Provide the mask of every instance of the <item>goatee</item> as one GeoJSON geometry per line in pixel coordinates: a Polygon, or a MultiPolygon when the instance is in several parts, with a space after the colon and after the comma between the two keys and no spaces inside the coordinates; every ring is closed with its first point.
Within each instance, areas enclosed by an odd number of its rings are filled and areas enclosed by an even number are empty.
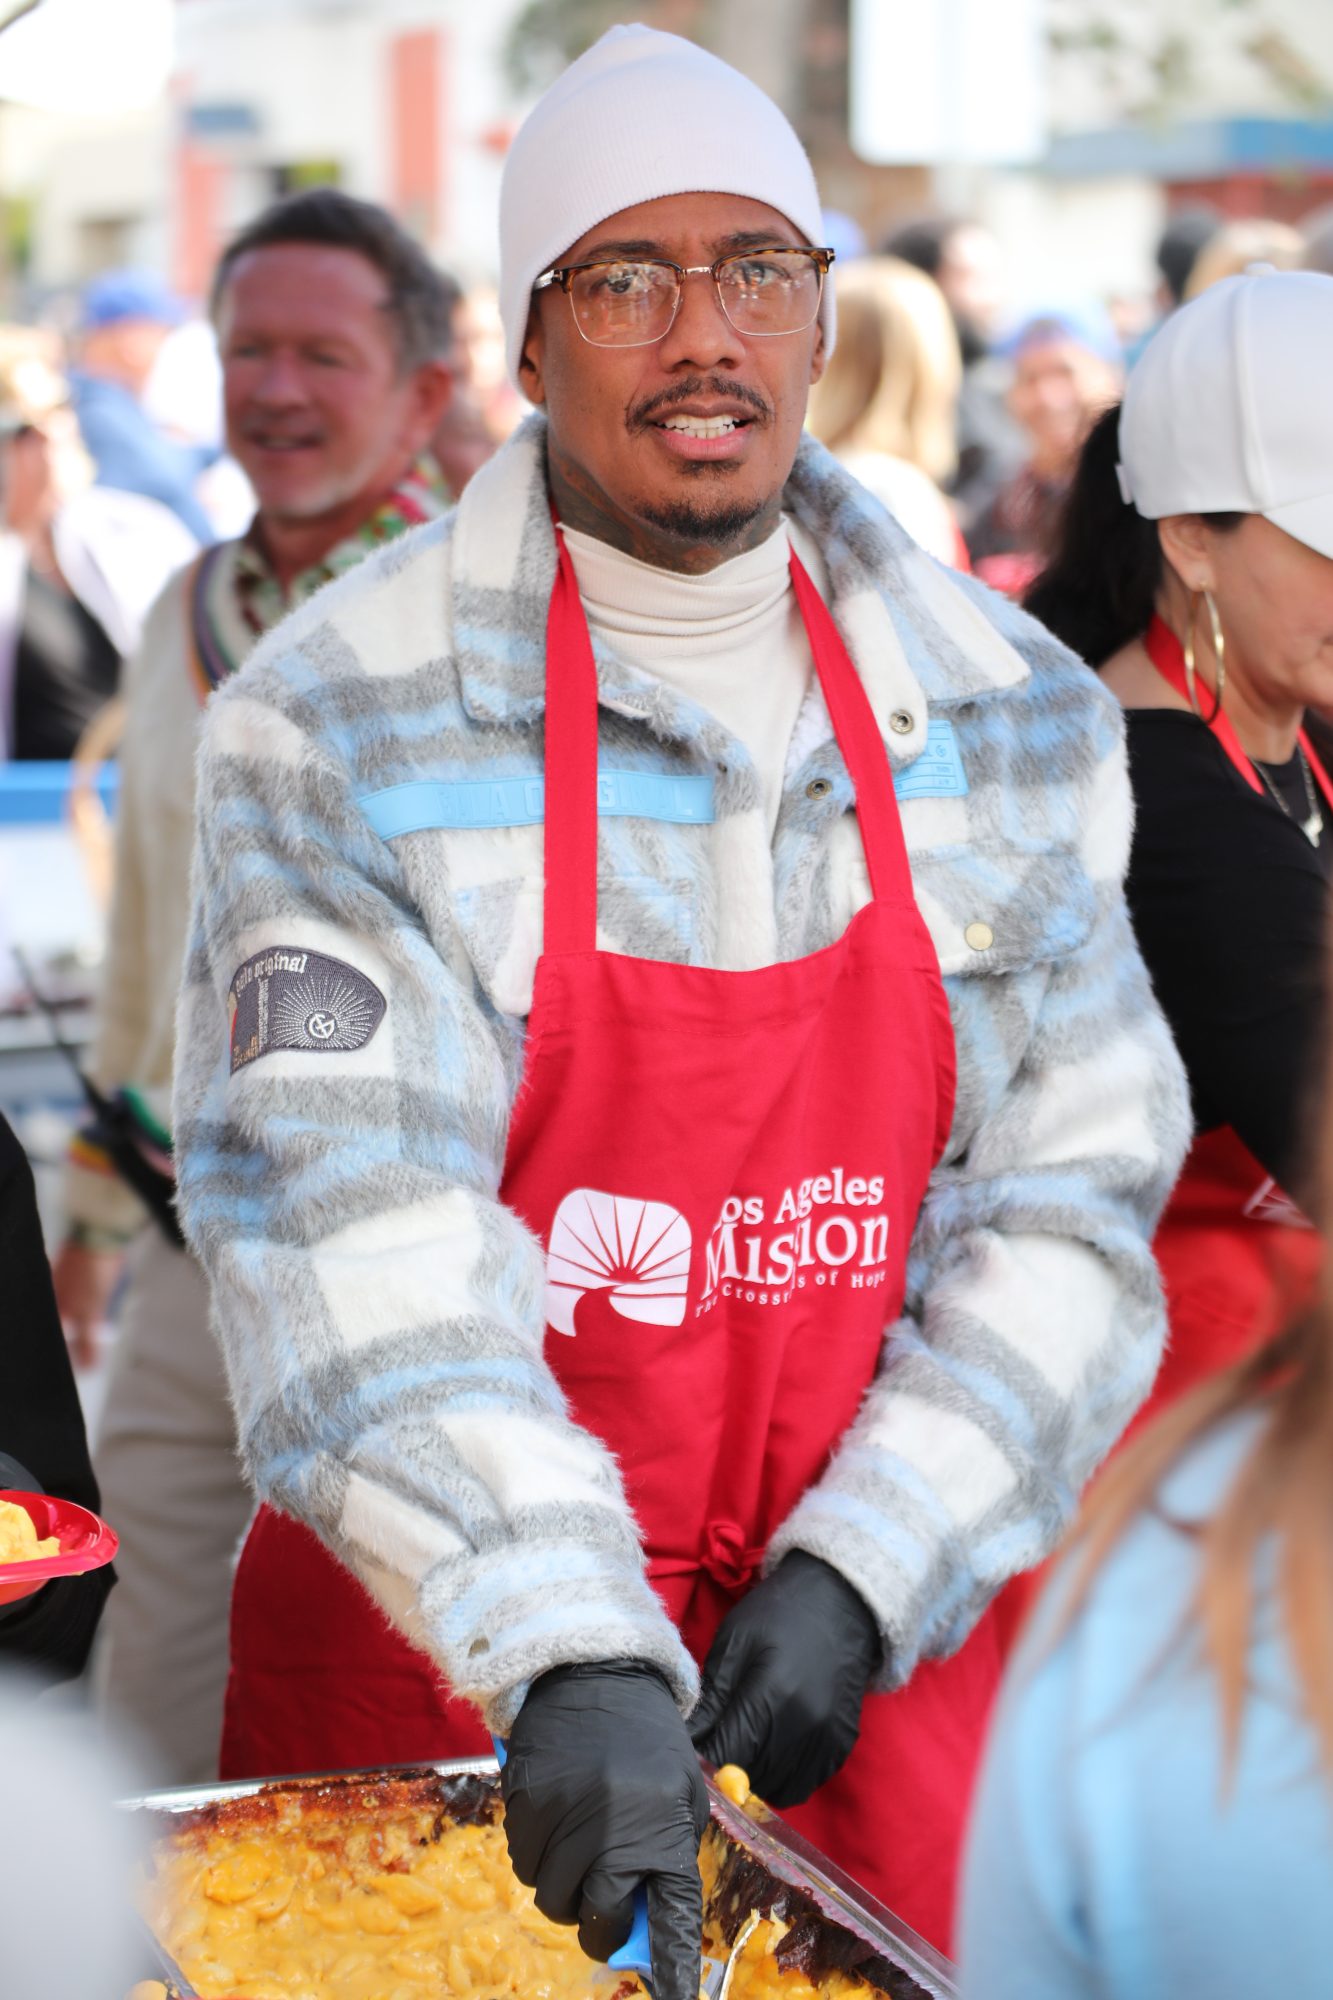
{"type": "Polygon", "coordinates": [[[769,507],[766,500],[742,502],[720,498],[711,504],[702,498],[676,500],[658,505],[643,506],[640,510],[642,519],[674,539],[696,545],[724,546],[740,540],[769,507]]]}

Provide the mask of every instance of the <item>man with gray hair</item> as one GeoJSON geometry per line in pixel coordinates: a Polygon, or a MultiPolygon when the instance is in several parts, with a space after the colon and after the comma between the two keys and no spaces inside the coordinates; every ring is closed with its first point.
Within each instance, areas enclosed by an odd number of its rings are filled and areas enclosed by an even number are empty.
{"type": "Polygon", "coordinates": [[[989,1604],[1006,1579],[1052,1547],[1084,1482],[1152,1381],[1164,1322],[1147,1240],[1178,1165],[1189,1124],[1180,1070],[1130,935],[1121,891],[1131,817],[1118,715],[1091,674],[1021,613],[935,565],[802,429],[807,394],[836,331],[815,179],[787,120],[751,83],[690,43],[641,28],[613,29],[548,91],[513,144],[501,199],[502,303],[512,374],[538,412],[470,484],[454,514],[363,567],[274,633],[210,710],[201,767],[195,937],[181,1002],[178,1119],[184,1223],[210,1273],[249,1472],[264,1500],[237,1571],[224,1762],[233,1774],[441,1756],[507,1737],[506,1829],[517,1872],[597,1958],[619,1946],[647,1883],[657,2000],[692,2000],[700,1972],[698,1843],[707,1809],[695,1752],[745,1765],[759,1790],[928,1936],[946,1942],[959,1827],[1000,1654],[989,1604]]]}
{"type": "Polygon", "coordinates": [[[207,1316],[207,1287],[172,1215],[170,1107],[175,993],[187,943],[195,751],[203,703],[273,624],[372,549],[441,512],[442,501],[425,448],[449,395],[450,287],[386,212],[331,189],[314,189],[271,206],[244,228],[220,259],[211,305],[221,353],[228,445],[253,484],[259,507],[246,535],[213,548],[169,583],[152,612],[127,679],[117,824],[115,889],[91,1070],[106,1111],[75,1138],[66,1179],[67,1236],[54,1265],[59,1303],[78,1360],[96,1359],[96,1334],[128,1262],[129,1277],[95,1456],[106,1510],[121,1536],[120,1587],[104,1629],[99,1685],[108,1710],[133,1724],[157,1782],[205,1780],[217,1769],[231,1565],[252,1504],[237,1465],[234,1425],[207,1316]]]}

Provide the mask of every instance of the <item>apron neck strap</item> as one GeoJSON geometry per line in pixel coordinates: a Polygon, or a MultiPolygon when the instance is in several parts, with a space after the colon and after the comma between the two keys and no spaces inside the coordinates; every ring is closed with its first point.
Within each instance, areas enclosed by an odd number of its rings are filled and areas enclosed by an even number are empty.
{"type": "MultiPolygon", "coordinates": [[[[1164,620],[1154,614],[1144,640],[1145,649],[1156,671],[1176,692],[1188,701],[1190,697],[1181,642],[1164,620]]],[[[1232,764],[1253,792],[1266,797],[1265,788],[1253,762],[1245,751],[1232,722],[1224,711],[1220,710],[1207,725],[1232,764]]],[[[1333,808],[1333,783],[1303,727],[1298,733],[1298,742],[1326,802],[1333,808]]]]}
{"type": "MultiPolygon", "coordinates": [[[[544,897],[544,951],[565,954],[596,949],[598,798],[598,686],[590,634],[568,547],[556,526],[557,569],[548,612],[546,658],[544,897]]],[[[876,900],[913,900],[911,877],[887,752],[866,693],[830,612],[794,551],[790,558],[791,577],[836,739],[851,776],[872,892],[876,900]]]]}
{"type": "Polygon", "coordinates": [[[544,898],[544,952],[595,951],[598,835],[598,685],[590,635],[569,550],[557,525],[555,532],[557,570],[548,612],[546,652],[544,898]]]}
{"type": "Polygon", "coordinates": [[[790,558],[791,577],[836,739],[853,783],[858,819],[873,896],[877,900],[914,900],[910,870],[888,754],[868,696],[830,611],[793,548],[790,558]]]}

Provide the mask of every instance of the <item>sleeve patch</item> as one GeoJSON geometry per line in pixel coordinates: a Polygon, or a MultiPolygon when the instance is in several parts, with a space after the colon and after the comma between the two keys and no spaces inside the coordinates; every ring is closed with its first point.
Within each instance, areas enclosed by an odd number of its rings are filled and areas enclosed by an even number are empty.
{"type": "Polygon", "coordinates": [[[367,976],[348,963],[315,952],[280,946],[267,949],[244,961],[233,977],[228,994],[230,1069],[232,1074],[263,1056],[280,1051],[349,1052],[365,1046],[374,1035],[386,1011],[386,998],[367,976]]]}

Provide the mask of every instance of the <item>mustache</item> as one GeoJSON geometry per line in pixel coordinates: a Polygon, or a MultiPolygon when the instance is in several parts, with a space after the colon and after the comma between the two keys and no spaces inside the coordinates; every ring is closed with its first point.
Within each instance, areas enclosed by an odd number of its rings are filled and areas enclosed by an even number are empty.
{"type": "Polygon", "coordinates": [[[678,382],[631,407],[626,418],[631,430],[643,429],[681,405],[705,395],[748,406],[759,420],[767,421],[772,413],[771,405],[757,390],[719,375],[707,376],[698,375],[678,382]]]}

